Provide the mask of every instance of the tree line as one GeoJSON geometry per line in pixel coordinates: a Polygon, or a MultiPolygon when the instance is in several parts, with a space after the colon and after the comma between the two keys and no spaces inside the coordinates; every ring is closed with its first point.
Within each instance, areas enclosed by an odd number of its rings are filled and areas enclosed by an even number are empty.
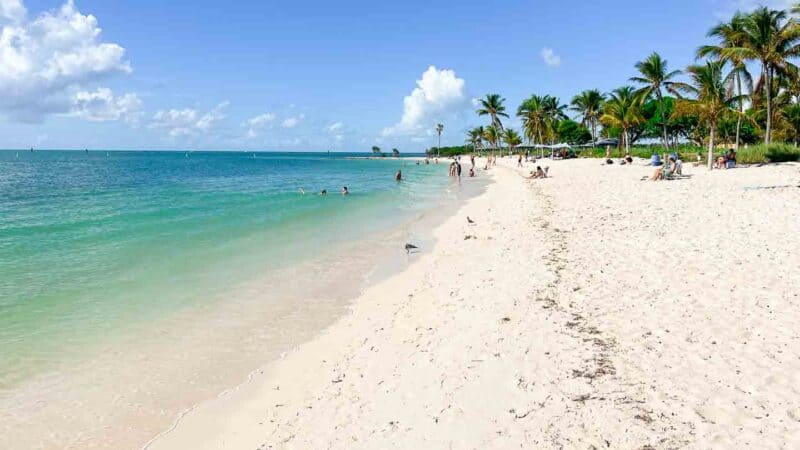
{"type": "Polygon", "coordinates": [[[800,71],[794,62],[800,55],[800,22],[790,14],[800,13],[800,2],[789,11],[761,7],[749,13],[736,12],[730,19],[715,26],[707,34],[710,42],[696,49],[696,61],[682,70],[670,70],[668,62],[655,52],[633,65],[635,72],[624,85],[605,94],[597,89],[585,90],[574,96],[567,105],[552,95],[532,95],[517,106],[516,115],[521,122],[521,134],[502,123],[510,117],[503,96],[490,93],[480,100],[476,114],[490,120],[487,125],[472,128],[467,133],[466,144],[473,149],[497,149],[504,145],[512,149],[522,144],[553,144],[559,142],[578,144],[596,142],[602,138],[618,138],[620,147],[627,151],[640,139],[657,139],[666,152],[676,147],[680,141],[708,147],[710,165],[714,148],[720,143],[732,145],[738,150],[741,144],[783,142],[796,145],[800,139],[800,71]],[[569,118],[568,112],[575,113],[577,121],[569,118]]]}

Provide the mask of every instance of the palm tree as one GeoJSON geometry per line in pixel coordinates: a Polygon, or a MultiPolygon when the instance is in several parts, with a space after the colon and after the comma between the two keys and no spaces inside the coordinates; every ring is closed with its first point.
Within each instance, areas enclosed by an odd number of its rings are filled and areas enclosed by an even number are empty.
{"type": "Polygon", "coordinates": [[[669,151],[669,146],[667,134],[667,126],[664,114],[664,107],[662,87],[670,90],[673,83],[671,79],[682,72],[678,70],[669,72],[667,68],[667,61],[661,58],[661,56],[654,51],[648,58],[635,64],[636,69],[640,72],[641,76],[631,77],[630,81],[646,85],[638,91],[642,102],[654,94],[659,104],[661,124],[662,126],[662,136],[665,150],[669,151]]]}
{"type": "Polygon", "coordinates": [[[522,140],[519,134],[514,130],[509,128],[504,131],[502,137],[506,144],[509,148],[509,154],[511,154],[514,148],[522,143],[522,140]]]}
{"type": "Polygon", "coordinates": [[[502,104],[506,101],[498,94],[487,94],[485,98],[479,100],[480,104],[480,108],[476,111],[479,116],[489,115],[491,119],[491,125],[500,130],[504,129],[499,117],[509,117],[505,110],[505,106],[502,104]]]}
{"type": "Polygon", "coordinates": [[[592,141],[597,142],[597,127],[599,119],[602,114],[602,107],[606,97],[598,90],[594,89],[584,91],[574,97],[571,102],[572,110],[578,112],[581,116],[581,125],[588,127],[592,130],[592,141]]]}
{"type": "Polygon", "coordinates": [[[524,136],[530,142],[539,143],[543,143],[543,139],[545,123],[545,115],[542,103],[542,96],[533,95],[524,101],[518,108],[517,115],[522,119],[524,136]]]}
{"type": "Polygon", "coordinates": [[[485,126],[483,138],[490,144],[492,149],[495,150],[500,139],[500,133],[498,128],[493,125],[490,125],[486,127],[485,126]]]}
{"type": "Polygon", "coordinates": [[[712,56],[731,63],[732,69],[725,78],[726,85],[732,92],[735,87],[736,94],[740,99],[736,129],[735,148],[738,152],[740,145],[741,126],[745,110],[743,85],[748,94],[752,92],[753,88],[752,77],[747,68],[746,61],[741,52],[731,51],[731,49],[741,48],[743,43],[744,24],[746,17],[742,14],[737,12],[729,22],[720,23],[708,32],[708,37],[715,37],[719,39],[719,45],[703,45],[697,51],[697,58],[712,56]]]}
{"type": "Polygon", "coordinates": [[[625,144],[626,152],[630,151],[630,136],[629,131],[631,127],[641,123],[644,121],[641,110],[641,102],[633,87],[625,86],[616,89],[609,95],[609,99],[604,106],[604,111],[600,121],[607,126],[616,127],[620,128],[622,140],[625,144]]]}
{"type": "Polygon", "coordinates": [[[467,142],[472,145],[475,150],[480,149],[482,146],[483,136],[485,131],[483,126],[479,126],[469,130],[467,134],[467,142]]]}
{"type": "Polygon", "coordinates": [[[788,74],[794,66],[787,59],[800,55],[800,26],[793,20],[787,20],[787,11],[772,10],[766,7],[761,7],[744,17],[741,24],[741,29],[733,34],[732,38],[738,45],[734,47],[721,49],[720,56],[726,59],[739,58],[746,61],[758,61],[761,65],[761,74],[755,90],[763,92],[766,99],[766,126],[764,142],[768,144],[771,140],[773,113],[773,81],[776,74],[788,74]]]}
{"type": "Polygon", "coordinates": [[[436,125],[436,131],[438,136],[437,157],[439,157],[439,153],[441,145],[441,135],[443,131],[444,127],[443,124],[440,123],[436,125]]]}
{"type": "Polygon", "coordinates": [[[734,107],[740,99],[736,96],[732,96],[724,80],[723,73],[725,62],[717,60],[718,61],[709,61],[704,65],[695,65],[687,67],[687,71],[691,78],[691,83],[676,83],[675,87],[677,91],[690,94],[695,98],[687,99],[680,97],[676,105],[675,115],[693,114],[698,116],[701,122],[706,124],[709,130],[708,157],[708,169],[712,170],[713,156],[717,125],[723,114],[735,113],[734,107]]]}
{"type": "Polygon", "coordinates": [[[551,142],[555,140],[558,123],[562,120],[568,118],[565,112],[568,106],[561,104],[559,98],[548,95],[545,95],[541,100],[544,117],[545,129],[548,138],[551,142]]]}

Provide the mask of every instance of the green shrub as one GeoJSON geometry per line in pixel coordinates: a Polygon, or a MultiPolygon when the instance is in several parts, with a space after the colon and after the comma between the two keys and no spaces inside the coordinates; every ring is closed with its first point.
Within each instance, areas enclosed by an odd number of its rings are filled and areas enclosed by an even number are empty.
{"type": "Polygon", "coordinates": [[[768,145],[762,144],[751,146],[747,148],[741,147],[737,155],[737,162],[743,164],[754,164],[774,162],[800,161],[800,148],[794,146],[789,144],[781,143],[774,143],[768,145]]]}

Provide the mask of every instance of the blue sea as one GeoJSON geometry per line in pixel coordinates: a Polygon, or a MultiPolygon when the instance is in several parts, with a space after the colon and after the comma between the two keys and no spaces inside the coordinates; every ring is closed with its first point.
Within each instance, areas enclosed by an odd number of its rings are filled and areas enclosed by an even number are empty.
{"type": "MultiPolygon", "coordinates": [[[[107,344],[119,336],[148,330],[146,324],[230,298],[230,293],[294,265],[309,264],[361,239],[384,236],[404,237],[397,227],[456,197],[446,173],[446,164],[416,164],[415,160],[399,158],[367,159],[360,154],[229,152],[57,151],[0,151],[0,394],[7,394],[28,380],[81,363],[94,350],[121,351],[107,344]],[[395,171],[403,170],[404,182],[394,181],[395,171]],[[344,185],[351,191],[347,197],[338,194],[344,185]],[[325,188],[329,195],[317,195],[325,188]]],[[[261,307],[282,300],[274,294],[291,283],[293,298],[302,298],[304,286],[293,280],[271,280],[274,287],[260,297],[261,307]]]]}

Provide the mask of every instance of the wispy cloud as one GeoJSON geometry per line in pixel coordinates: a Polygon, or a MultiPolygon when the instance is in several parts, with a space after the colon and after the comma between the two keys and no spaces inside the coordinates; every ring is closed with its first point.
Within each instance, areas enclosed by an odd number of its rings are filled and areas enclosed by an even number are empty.
{"type": "Polygon", "coordinates": [[[201,115],[197,110],[192,108],[160,110],[154,115],[149,126],[150,128],[164,130],[172,137],[184,136],[210,132],[217,124],[225,118],[224,110],[230,103],[226,101],[219,104],[209,112],[201,115]]]}
{"type": "Polygon", "coordinates": [[[327,131],[330,133],[335,133],[343,128],[343,123],[341,122],[337,122],[330,125],[325,128],[325,131],[327,131]]]}
{"type": "Polygon", "coordinates": [[[561,64],[561,57],[554,52],[551,48],[546,47],[541,50],[540,55],[543,61],[548,67],[553,68],[559,67],[561,64]]]}
{"type": "Polygon", "coordinates": [[[280,124],[284,128],[293,128],[300,124],[306,116],[303,114],[299,114],[299,115],[287,118],[280,124]]]}

